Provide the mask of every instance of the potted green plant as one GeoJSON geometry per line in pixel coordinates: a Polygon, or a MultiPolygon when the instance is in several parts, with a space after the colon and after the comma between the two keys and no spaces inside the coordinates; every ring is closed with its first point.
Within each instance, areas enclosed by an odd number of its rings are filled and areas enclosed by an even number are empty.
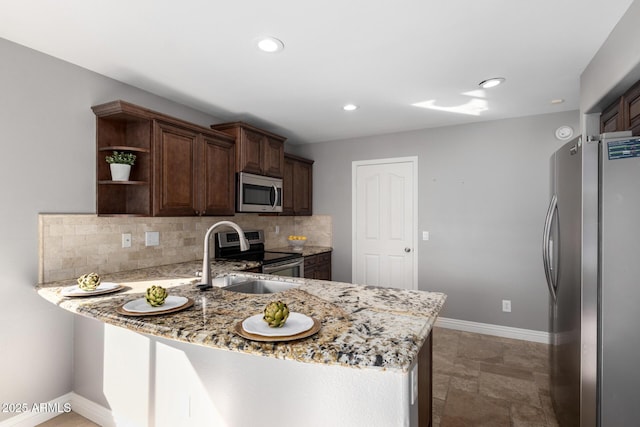
{"type": "Polygon", "coordinates": [[[111,171],[112,179],[114,181],[128,181],[130,173],[131,167],[135,164],[136,157],[133,153],[113,151],[113,154],[105,158],[107,163],[109,163],[111,171]]]}

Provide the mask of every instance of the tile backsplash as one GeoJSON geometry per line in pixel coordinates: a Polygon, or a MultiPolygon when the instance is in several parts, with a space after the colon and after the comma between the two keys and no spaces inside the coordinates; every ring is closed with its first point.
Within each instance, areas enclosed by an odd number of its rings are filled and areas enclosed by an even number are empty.
{"type": "Polygon", "coordinates": [[[94,214],[39,214],[39,283],[69,279],[91,271],[101,274],[202,259],[204,233],[209,227],[218,221],[227,220],[235,222],[244,229],[263,229],[265,233],[265,245],[266,249],[287,246],[287,236],[293,234],[307,236],[309,245],[332,247],[332,218],[327,215],[316,215],[308,217],[261,216],[254,214],[237,214],[231,217],[100,217],[94,214]],[[160,235],[159,246],[145,246],[145,231],[157,231],[160,235]],[[122,248],[122,233],[132,233],[131,248],[122,248]],[[276,226],[280,229],[276,235],[276,226]]]}

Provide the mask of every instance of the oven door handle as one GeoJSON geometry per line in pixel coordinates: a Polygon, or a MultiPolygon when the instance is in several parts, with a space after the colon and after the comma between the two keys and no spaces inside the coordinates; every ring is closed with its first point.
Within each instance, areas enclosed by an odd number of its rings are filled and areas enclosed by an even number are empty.
{"type": "Polygon", "coordinates": [[[262,272],[268,274],[274,271],[300,266],[301,268],[304,264],[304,258],[297,260],[289,262],[289,261],[284,262],[265,265],[262,266],[262,272]]]}

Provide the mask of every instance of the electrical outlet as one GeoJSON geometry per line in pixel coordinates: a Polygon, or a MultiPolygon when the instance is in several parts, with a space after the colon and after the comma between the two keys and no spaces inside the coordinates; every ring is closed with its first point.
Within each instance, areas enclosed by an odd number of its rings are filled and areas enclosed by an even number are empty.
{"type": "Polygon", "coordinates": [[[275,233],[276,235],[280,233],[280,227],[281,226],[277,225],[275,227],[275,233]]]}
{"type": "Polygon", "coordinates": [[[511,301],[509,300],[502,300],[502,311],[505,312],[511,312],[511,301]]]}
{"type": "Polygon", "coordinates": [[[424,241],[428,241],[429,239],[429,232],[427,231],[423,231],[422,234],[422,240],[424,241]]]}
{"type": "Polygon", "coordinates": [[[131,246],[132,241],[132,237],[131,233],[124,233],[121,235],[122,243],[122,248],[130,248],[131,246]]]}
{"type": "Polygon", "coordinates": [[[159,244],[159,232],[155,231],[149,231],[145,232],[145,245],[148,246],[158,246],[159,244]]]}

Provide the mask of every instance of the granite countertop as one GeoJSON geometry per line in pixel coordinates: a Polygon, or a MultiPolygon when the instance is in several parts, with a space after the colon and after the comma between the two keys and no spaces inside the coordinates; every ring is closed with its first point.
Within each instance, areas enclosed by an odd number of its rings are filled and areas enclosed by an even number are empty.
{"type": "MultiPolygon", "coordinates": [[[[232,327],[250,315],[261,313],[265,305],[274,298],[274,294],[254,295],[231,292],[217,287],[201,293],[194,285],[200,281],[193,273],[200,268],[200,261],[170,265],[103,275],[101,280],[123,284],[125,289],[115,293],[85,297],[64,297],[60,293],[63,287],[76,285],[75,279],[38,285],[36,290],[42,297],[66,310],[134,331],[214,348],[310,363],[332,364],[353,367],[407,372],[432,328],[446,298],[442,293],[385,288],[307,279],[278,277],[279,280],[295,282],[301,286],[277,294],[277,299],[286,301],[291,311],[303,313],[321,321],[321,329],[317,334],[297,341],[266,343],[247,340],[234,333],[232,327]],[[127,302],[143,297],[146,288],[153,284],[168,288],[170,294],[188,297],[194,300],[194,306],[179,312],[155,316],[134,317],[120,314],[115,310],[127,302]]],[[[253,262],[213,262],[212,275],[229,275],[271,279],[275,276],[232,271],[252,268],[253,262]]]]}
{"type": "Polygon", "coordinates": [[[301,253],[303,257],[316,255],[322,253],[331,252],[332,248],[330,247],[322,246],[304,245],[302,251],[293,250],[291,246],[273,248],[265,250],[270,252],[287,253],[301,253]]]}

